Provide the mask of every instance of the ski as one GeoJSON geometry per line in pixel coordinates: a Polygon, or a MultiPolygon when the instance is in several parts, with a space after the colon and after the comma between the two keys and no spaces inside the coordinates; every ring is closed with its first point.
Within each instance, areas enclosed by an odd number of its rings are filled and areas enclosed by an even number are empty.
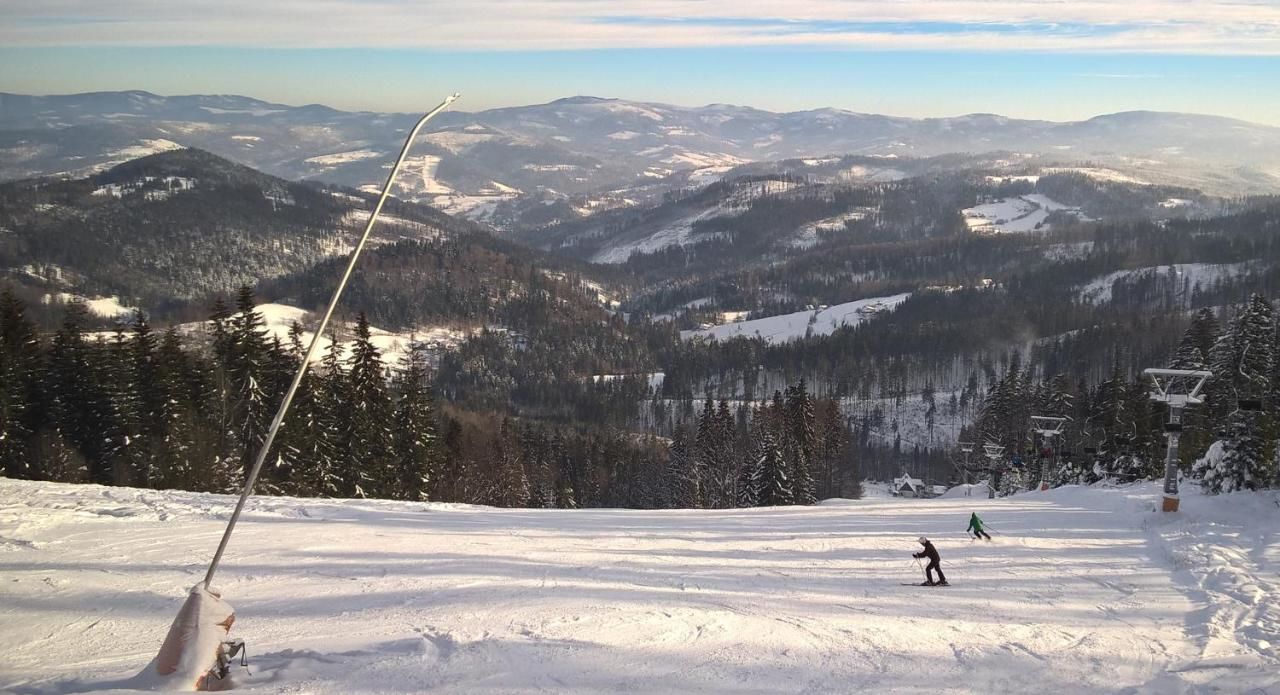
{"type": "Polygon", "coordinates": [[[899,585],[905,586],[928,587],[946,587],[951,585],[949,583],[945,584],[938,584],[916,583],[902,583],[899,585]]]}

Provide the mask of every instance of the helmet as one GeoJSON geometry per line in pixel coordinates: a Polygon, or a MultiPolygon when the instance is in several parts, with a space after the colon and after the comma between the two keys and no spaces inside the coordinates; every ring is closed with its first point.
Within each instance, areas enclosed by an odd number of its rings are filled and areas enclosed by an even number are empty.
{"type": "Polygon", "coordinates": [[[928,541],[926,537],[922,536],[918,538],[918,542],[923,545],[924,544],[928,543],[928,541]]]}

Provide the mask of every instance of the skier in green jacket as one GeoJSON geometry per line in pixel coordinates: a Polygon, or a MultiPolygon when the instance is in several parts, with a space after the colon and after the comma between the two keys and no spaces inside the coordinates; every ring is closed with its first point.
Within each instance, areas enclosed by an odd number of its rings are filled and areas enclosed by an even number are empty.
{"type": "Polygon", "coordinates": [[[990,535],[983,530],[983,523],[976,513],[972,513],[967,531],[971,531],[974,535],[975,540],[980,537],[985,537],[988,541],[992,540],[990,535]]]}

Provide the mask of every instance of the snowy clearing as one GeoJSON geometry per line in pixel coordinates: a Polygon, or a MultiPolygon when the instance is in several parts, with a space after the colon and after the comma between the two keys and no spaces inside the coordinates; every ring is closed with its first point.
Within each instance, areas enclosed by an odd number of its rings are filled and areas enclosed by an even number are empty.
{"type": "MultiPolygon", "coordinates": [[[[702,209],[689,212],[662,225],[642,225],[638,231],[629,230],[630,237],[615,241],[596,253],[590,260],[595,263],[610,264],[625,263],[634,253],[651,253],[671,246],[691,244],[694,240],[694,224],[718,217],[731,217],[743,214],[756,199],[783,193],[796,187],[797,183],[789,181],[765,180],[744,183],[734,187],[731,192],[722,199],[702,209]]],[[[712,239],[714,235],[702,235],[699,240],[712,239]]],[[[664,171],[659,178],[669,175],[671,171],[664,171]]]]}
{"type": "Polygon", "coordinates": [[[83,302],[88,312],[99,317],[110,318],[129,318],[138,310],[134,307],[128,306],[121,303],[118,297],[114,296],[106,297],[88,297],[67,293],[57,293],[55,294],[47,294],[42,297],[43,302],[47,304],[54,302],[68,304],[77,300],[83,302]]]}
{"type": "Polygon", "coordinates": [[[1046,167],[1041,170],[1043,174],[1066,173],[1072,173],[1082,175],[1095,180],[1118,183],[1125,183],[1141,185],[1150,185],[1149,182],[1109,168],[1085,167],[1046,167]]]}
{"type": "Polygon", "coordinates": [[[421,140],[446,150],[454,154],[464,153],[476,145],[497,139],[495,135],[490,133],[483,133],[456,131],[438,131],[421,136],[421,140]]]}
{"type": "Polygon", "coordinates": [[[735,214],[733,209],[720,206],[714,206],[686,216],[640,238],[623,242],[604,248],[592,257],[592,262],[607,264],[624,264],[634,253],[651,253],[673,245],[684,245],[692,242],[694,224],[719,216],[735,214]]]}
{"type": "MultiPolygon", "coordinates": [[[[1280,581],[1280,516],[1274,492],[1207,498],[1188,490],[1179,515],[1156,514],[1157,484],[1118,489],[1067,488],[1006,498],[829,500],[819,507],[725,511],[505,510],[442,504],[256,498],[249,505],[216,583],[238,615],[231,635],[247,640],[252,675],[237,667],[234,675],[244,692],[344,693],[867,692],[921,693],[1271,692],[1280,687],[1280,581]],[[935,540],[952,587],[937,589],[901,585],[921,578],[912,553],[920,534],[935,540]],[[980,513],[996,535],[993,543],[969,541],[962,531],[971,510],[980,513]]],[[[129,679],[153,657],[188,589],[200,579],[234,500],[225,496],[0,480],[0,602],[5,613],[0,689],[24,693],[60,693],[131,687],[129,679]]]]}
{"type": "Polygon", "coordinates": [[[326,167],[332,167],[340,165],[384,156],[383,154],[375,151],[364,149],[360,149],[311,157],[304,160],[308,163],[314,164],[326,167]]]}
{"type": "Polygon", "coordinates": [[[789,242],[792,247],[799,248],[810,248],[818,244],[821,239],[820,234],[825,233],[837,233],[845,230],[847,222],[863,219],[876,212],[876,208],[860,207],[841,214],[806,224],[801,226],[789,242]]]}
{"type": "Polygon", "coordinates": [[[971,231],[979,233],[1027,233],[1049,230],[1044,224],[1050,212],[1062,210],[1079,213],[1078,209],[1058,203],[1042,194],[1029,194],[1022,196],[1001,199],[962,210],[965,221],[971,231]]]}
{"type": "MultiPolygon", "coordinates": [[[[397,369],[409,354],[415,343],[426,346],[431,354],[455,349],[465,340],[479,331],[480,327],[462,328],[447,326],[420,326],[408,331],[396,333],[370,326],[370,341],[379,351],[383,364],[388,368],[397,369]]],[[[263,331],[268,339],[277,339],[287,348],[292,341],[289,335],[292,325],[296,322],[303,326],[311,327],[319,319],[307,310],[279,303],[266,303],[255,306],[264,321],[263,331]]],[[[336,321],[329,325],[329,334],[337,332],[339,339],[339,358],[344,361],[350,358],[354,344],[351,334],[354,329],[354,323],[342,324],[336,321]]],[[[209,330],[208,322],[201,321],[177,325],[175,329],[187,335],[201,334],[209,330]]],[[[312,363],[321,362],[333,341],[327,335],[322,337],[312,363]]],[[[304,350],[315,336],[312,330],[303,330],[300,337],[304,350]]]]}
{"type": "Polygon", "coordinates": [[[867,167],[860,165],[854,165],[842,171],[837,176],[837,180],[844,181],[867,181],[879,183],[897,181],[907,178],[907,174],[899,169],[867,167]]]}
{"type": "Polygon", "coordinates": [[[682,339],[705,338],[725,340],[741,336],[762,338],[772,344],[779,344],[813,335],[829,335],[841,327],[853,327],[883,312],[892,311],[911,294],[905,293],[897,295],[859,300],[819,309],[735,322],[701,329],[681,331],[682,339]]]}
{"type": "Polygon", "coordinates": [[[121,158],[128,160],[139,158],[162,152],[183,149],[182,145],[169,140],[160,138],[161,139],[143,139],[138,144],[118,149],[109,153],[110,156],[121,158]]]}
{"type": "Polygon", "coordinates": [[[1128,283],[1161,275],[1172,276],[1181,285],[1193,291],[1197,286],[1206,289],[1219,282],[1246,274],[1255,264],[1246,262],[1226,264],[1207,264],[1199,263],[1149,267],[1113,272],[1099,277],[1080,287],[1079,294],[1082,300],[1096,305],[1111,301],[1114,287],[1117,282],[1128,283]]]}

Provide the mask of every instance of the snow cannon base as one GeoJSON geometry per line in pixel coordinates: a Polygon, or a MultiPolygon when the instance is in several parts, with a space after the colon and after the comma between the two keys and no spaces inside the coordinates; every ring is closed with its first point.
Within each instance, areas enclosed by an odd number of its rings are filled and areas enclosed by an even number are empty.
{"type": "Polygon", "coordinates": [[[1163,497],[1162,508],[1162,512],[1177,512],[1179,509],[1179,497],[1167,495],[1163,497]]]}
{"type": "Polygon", "coordinates": [[[193,587],[173,623],[156,657],[139,676],[138,681],[158,690],[181,691],[208,691],[229,689],[231,683],[226,679],[229,663],[235,654],[228,655],[228,644],[235,645],[240,641],[228,642],[228,633],[235,620],[233,608],[222,600],[220,594],[201,583],[193,587]]]}

